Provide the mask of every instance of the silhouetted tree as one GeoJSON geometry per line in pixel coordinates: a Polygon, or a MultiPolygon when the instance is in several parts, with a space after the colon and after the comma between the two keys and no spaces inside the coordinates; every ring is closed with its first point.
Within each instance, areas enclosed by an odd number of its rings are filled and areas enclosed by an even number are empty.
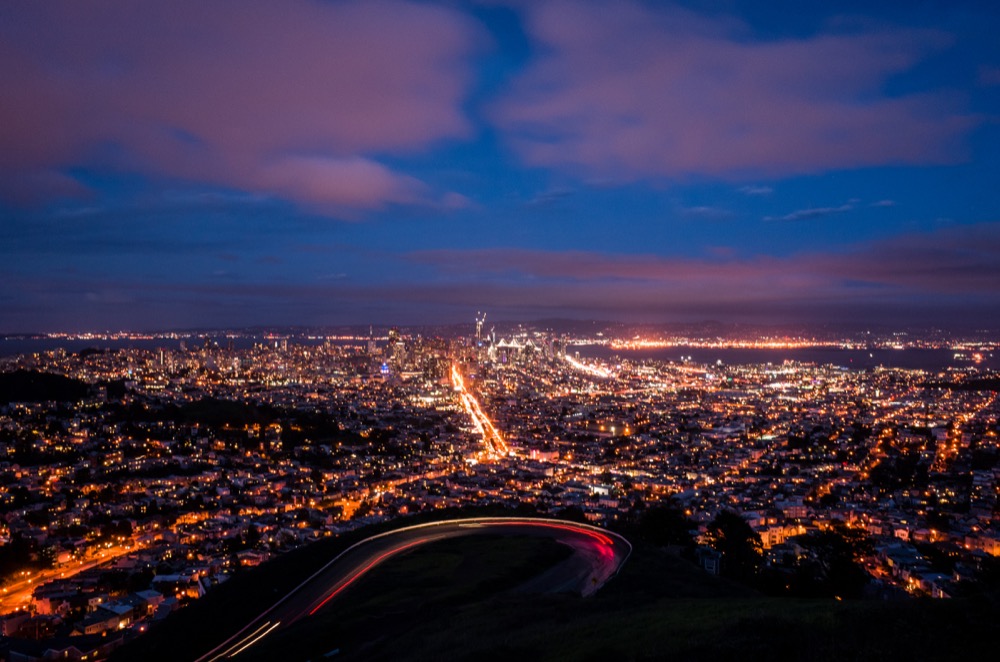
{"type": "Polygon", "coordinates": [[[722,575],[745,581],[751,579],[757,574],[763,563],[762,542],[759,536],[742,517],[731,511],[721,511],[709,525],[706,534],[709,544],[722,554],[722,575]]]}
{"type": "Polygon", "coordinates": [[[657,546],[676,545],[687,547],[693,546],[693,540],[690,531],[696,526],[679,509],[669,506],[658,505],[644,510],[640,516],[638,528],[639,536],[644,540],[657,546]]]}

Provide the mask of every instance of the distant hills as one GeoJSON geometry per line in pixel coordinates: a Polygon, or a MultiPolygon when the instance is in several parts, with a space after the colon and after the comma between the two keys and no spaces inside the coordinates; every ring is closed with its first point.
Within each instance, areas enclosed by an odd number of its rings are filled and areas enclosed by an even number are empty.
{"type": "Polygon", "coordinates": [[[85,398],[90,391],[90,386],[85,382],[55,374],[24,370],[19,370],[12,372],[0,373],[0,403],[21,402],[45,402],[49,401],[62,402],[76,401],[85,398]]]}
{"type": "Polygon", "coordinates": [[[987,377],[985,378],[979,378],[967,379],[956,382],[946,382],[938,381],[921,384],[922,388],[969,392],[984,391],[1000,391],[1000,378],[994,377],[987,377]]]}
{"type": "MultiPolygon", "coordinates": [[[[572,334],[612,333],[616,334],[657,333],[695,337],[730,337],[794,335],[834,338],[854,337],[860,335],[903,337],[935,337],[959,335],[970,338],[994,339],[1000,329],[978,327],[932,327],[908,325],[862,324],[850,321],[834,324],[747,323],[707,319],[682,322],[643,322],[566,318],[545,318],[530,320],[495,318],[488,311],[484,331],[495,327],[498,333],[509,333],[518,329],[533,329],[572,334]]],[[[371,328],[378,335],[384,335],[388,329],[395,326],[405,333],[435,336],[468,335],[475,329],[475,315],[471,311],[467,321],[414,324],[402,320],[396,324],[389,323],[328,325],[262,325],[222,328],[148,329],[138,333],[157,336],[164,335],[211,337],[233,334],[252,336],[367,335],[371,328]]],[[[11,333],[0,334],[0,340],[38,340],[53,339],[45,333],[11,333]]]]}

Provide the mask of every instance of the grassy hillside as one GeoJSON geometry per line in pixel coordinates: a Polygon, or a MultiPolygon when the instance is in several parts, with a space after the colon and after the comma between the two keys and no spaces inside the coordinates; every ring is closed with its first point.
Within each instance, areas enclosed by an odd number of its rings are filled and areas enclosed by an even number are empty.
{"type": "Polygon", "coordinates": [[[429,547],[386,563],[339,606],[254,652],[247,660],[322,659],[322,654],[337,650],[336,659],[355,660],[662,660],[949,660],[992,653],[996,611],[965,602],[848,602],[770,598],[707,575],[687,562],[654,549],[639,549],[618,578],[590,600],[567,595],[528,595],[508,590],[482,590],[475,573],[494,568],[493,579],[504,576],[494,565],[497,553],[515,569],[515,558],[530,559],[540,541],[506,540],[501,545],[467,538],[429,547]],[[488,558],[484,565],[467,565],[469,554],[488,558]]]}
{"type": "MultiPolygon", "coordinates": [[[[682,559],[656,548],[639,546],[618,577],[591,598],[523,593],[515,588],[537,571],[565,558],[566,548],[547,539],[486,536],[445,540],[387,560],[317,616],[270,637],[238,657],[245,661],[327,659],[350,660],[671,660],[950,660],[970,656],[992,659],[996,608],[968,601],[841,602],[832,600],[799,600],[765,597],[739,585],[709,575],[682,559]]],[[[199,632],[247,606],[232,599],[247,592],[240,587],[227,596],[209,596],[184,612],[145,642],[141,639],[115,659],[184,659],[177,649],[199,632]],[[167,648],[155,645],[154,638],[174,644],[167,657],[149,657],[151,650],[167,653],[167,648]]],[[[288,564],[285,558],[258,573],[248,573],[258,587],[256,601],[266,601],[273,593],[277,575],[297,575],[312,559],[302,556],[288,564]]],[[[322,556],[332,549],[320,550],[302,550],[303,554],[322,556]]],[[[206,649],[188,648],[188,656],[206,649]]]]}

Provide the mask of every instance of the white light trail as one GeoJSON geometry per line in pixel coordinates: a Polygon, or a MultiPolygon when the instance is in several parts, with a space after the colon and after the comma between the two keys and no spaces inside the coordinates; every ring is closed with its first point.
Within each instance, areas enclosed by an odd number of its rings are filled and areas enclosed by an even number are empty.
{"type": "Polygon", "coordinates": [[[251,646],[255,644],[279,626],[281,622],[276,622],[263,632],[253,639],[229,655],[230,658],[234,657],[251,646]]]}
{"type": "Polygon", "coordinates": [[[232,658],[261,639],[279,626],[281,621],[272,624],[269,620],[224,651],[209,660],[209,662],[214,662],[227,657],[232,658]]]}

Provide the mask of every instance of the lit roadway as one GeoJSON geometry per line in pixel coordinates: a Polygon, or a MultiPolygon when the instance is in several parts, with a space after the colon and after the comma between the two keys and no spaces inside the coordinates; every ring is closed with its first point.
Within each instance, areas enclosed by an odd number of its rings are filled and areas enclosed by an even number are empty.
{"type": "Polygon", "coordinates": [[[116,545],[94,552],[95,557],[88,560],[79,560],[69,564],[28,574],[25,578],[11,583],[3,587],[0,596],[0,614],[5,614],[17,609],[29,607],[34,589],[52,580],[69,578],[77,574],[112,561],[141,547],[140,543],[130,543],[123,545],[116,545]]]}
{"type": "Polygon", "coordinates": [[[527,518],[475,518],[416,525],[377,535],[358,542],[339,554],[309,578],[223,643],[199,658],[196,662],[211,662],[236,657],[275,631],[312,616],[325,609],[361,577],[384,561],[421,545],[448,538],[487,533],[494,534],[551,537],[573,549],[571,556],[528,582],[529,590],[549,592],[575,592],[585,596],[590,595],[615,576],[631,552],[631,544],[621,536],[593,526],[558,520],[527,518]]]}
{"type": "Polygon", "coordinates": [[[565,355],[564,359],[570,366],[591,376],[604,379],[608,379],[614,376],[611,370],[602,366],[595,364],[590,364],[582,362],[569,355],[565,355]]]}
{"type": "Polygon", "coordinates": [[[456,364],[453,364],[451,372],[453,385],[459,396],[465,410],[472,420],[474,427],[482,436],[490,451],[492,456],[505,456],[509,454],[509,448],[492,422],[483,411],[478,401],[465,385],[464,380],[456,364]]]}

